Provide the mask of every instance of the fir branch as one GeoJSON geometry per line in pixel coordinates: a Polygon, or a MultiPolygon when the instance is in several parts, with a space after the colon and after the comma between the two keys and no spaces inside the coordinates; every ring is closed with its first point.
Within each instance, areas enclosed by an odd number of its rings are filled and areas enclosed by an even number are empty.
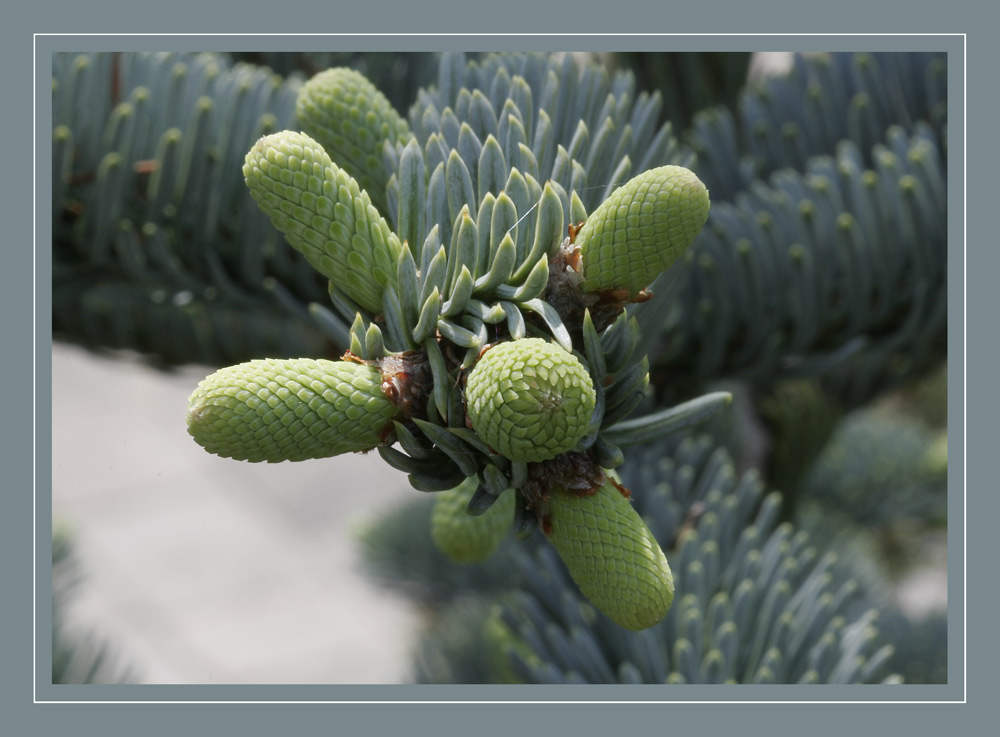
{"type": "Polygon", "coordinates": [[[304,260],[288,248],[253,203],[243,184],[239,168],[246,150],[256,138],[291,121],[301,78],[282,80],[265,68],[230,63],[225,57],[211,54],[102,53],[77,55],[57,53],[53,59],[54,186],[53,217],[54,294],[63,307],[54,313],[54,332],[94,347],[123,347],[152,352],[166,361],[221,360],[226,355],[249,358],[297,346],[296,352],[330,351],[330,341],[309,318],[308,303],[327,299],[323,282],[304,260]],[[155,310],[146,305],[135,319],[137,329],[124,327],[130,315],[106,316],[107,309],[121,309],[163,292],[169,297],[185,293],[216,317],[207,319],[181,314],[161,318],[175,328],[163,336],[145,335],[155,310]],[[217,308],[217,303],[245,306],[246,320],[240,319],[240,310],[217,308]],[[266,323],[285,326],[254,333],[266,323]],[[212,352],[213,341],[230,345],[212,352]],[[214,331],[225,324],[229,336],[214,331]],[[277,343],[263,339],[285,334],[277,343]]]}
{"type": "Polygon", "coordinates": [[[668,385],[673,374],[695,377],[741,376],[757,383],[797,376],[824,376],[826,387],[850,406],[862,403],[881,391],[937,365],[946,350],[946,247],[944,162],[929,130],[919,126],[912,138],[897,128],[873,151],[877,169],[865,169],[860,149],[847,141],[839,146],[837,156],[811,159],[804,174],[785,171],[741,194],[733,204],[713,205],[708,222],[667,291],[637,310],[663,316],[654,362],[654,383],[668,385]]]}
{"type": "MultiPolygon", "coordinates": [[[[689,165],[693,157],[676,143],[669,124],[660,124],[661,95],[636,92],[633,76],[626,72],[609,73],[593,61],[579,66],[571,55],[559,57],[536,54],[491,54],[482,59],[467,61],[463,54],[443,54],[437,85],[420,91],[408,114],[421,154],[429,193],[433,199],[436,172],[440,165],[442,177],[467,178],[468,185],[455,200],[429,206],[425,228],[414,232],[418,243],[437,222],[443,243],[450,240],[450,223],[465,204],[475,213],[490,192],[497,196],[506,183],[519,219],[517,243],[519,250],[533,231],[536,217],[530,209],[538,200],[539,182],[551,181],[564,201],[564,211],[569,214],[568,198],[575,192],[585,210],[594,208],[630,176],[665,164],[689,165]],[[509,191],[514,170],[525,180],[526,196],[520,198],[509,191]]],[[[396,154],[388,154],[398,170],[404,147],[397,146],[396,154]]]]}
{"type": "MultiPolygon", "coordinates": [[[[634,490],[634,503],[674,562],[677,602],[660,625],[638,632],[626,632],[584,602],[561,562],[547,545],[516,548],[516,588],[499,596],[500,610],[478,605],[477,615],[450,622],[447,670],[420,662],[418,671],[424,679],[474,673],[483,678],[483,653],[492,653],[489,674],[494,680],[536,683],[717,683],[876,682],[887,677],[886,659],[892,652],[873,627],[876,615],[834,553],[823,554],[811,544],[807,535],[786,524],[778,524],[779,496],[765,493],[763,483],[752,474],[737,478],[729,456],[705,437],[693,437],[632,452],[622,479],[634,490]],[[476,641],[475,653],[456,644],[476,641]]],[[[429,631],[418,652],[431,653],[444,634],[440,628],[429,631]]]]}
{"type": "Polygon", "coordinates": [[[58,527],[53,530],[52,555],[52,684],[110,684],[135,682],[136,674],[113,647],[97,634],[69,623],[68,611],[83,579],[79,562],[75,555],[70,535],[65,528],[58,527]]]}
{"type": "Polygon", "coordinates": [[[911,134],[921,122],[934,131],[934,142],[939,148],[945,145],[947,67],[944,53],[860,52],[813,55],[795,54],[793,69],[786,75],[768,78],[741,90],[737,112],[733,108],[717,107],[704,109],[695,115],[691,143],[700,160],[696,169],[717,202],[728,201],[760,179],[766,179],[781,168],[803,169],[810,157],[832,154],[841,141],[851,140],[864,155],[864,167],[872,167],[876,161],[868,154],[883,140],[889,128],[896,126],[911,134]]]}

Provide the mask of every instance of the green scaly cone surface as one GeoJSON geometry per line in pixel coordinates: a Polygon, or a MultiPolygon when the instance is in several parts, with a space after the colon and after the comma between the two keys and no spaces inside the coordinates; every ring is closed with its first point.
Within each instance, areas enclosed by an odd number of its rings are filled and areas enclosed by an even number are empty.
{"type": "Polygon", "coordinates": [[[514,493],[506,491],[481,515],[470,515],[465,511],[478,486],[478,478],[471,477],[457,487],[435,494],[435,501],[431,521],[432,538],[436,546],[452,560],[462,563],[483,561],[491,555],[511,527],[514,513],[514,493]]]}
{"type": "Polygon", "coordinates": [[[368,192],[375,206],[386,213],[386,188],[389,178],[382,157],[383,144],[405,143],[412,135],[407,123],[397,112],[385,96],[362,74],[345,66],[320,72],[303,85],[296,100],[296,116],[304,132],[316,140],[336,162],[358,181],[362,189],[368,192]]]}
{"type": "Polygon", "coordinates": [[[558,489],[554,490],[548,502],[547,535],[585,597],[613,621],[626,629],[640,630],[653,626],[665,617],[671,606],[674,594],[673,577],[665,555],[648,527],[616,485],[608,478],[593,495],[583,496],[558,489]]]}
{"type": "Polygon", "coordinates": [[[710,204],[708,190],[692,171],[680,166],[663,166],[638,175],[616,190],[589,216],[574,239],[579,249],[584,292],[627,289],[633,297],[683,255],[707,220],[710,204]]]}
{"type": "Polygon", "coordinates": [[[246,183],[254,200],[292,247],[301,252],[312,266],[361,307],[374,315],[382,311],[382,294],[386,283],[395,278],[395,270],[401,244],[358,183],[332,161],[320,144],[306,134],[283,131],[259,139],[246,156],[243,171],[246,183]]]}
{"type": "Polygon", "coordinates": [[[307,359],[262,359],[224,368],[202,380],[190,398],[187,416],[188,432],[206,451],[223,457],[254,462],[300,461],[371,449],[383,442],[383,431],[400,412],[382,391],[382,372],[376,367],[351,362],[307,359]]]}
{"type": "Polygon", "coordinates": [[[586,433],[595,407],[596,396],[592,379],[583,365],[574,355],[538,337],[500,343],[486,352],[469,375],[466,387],[467,413],[474,429],[491,448],[514,461],[535,462],[547,460],[574,448],[586,433]]]}

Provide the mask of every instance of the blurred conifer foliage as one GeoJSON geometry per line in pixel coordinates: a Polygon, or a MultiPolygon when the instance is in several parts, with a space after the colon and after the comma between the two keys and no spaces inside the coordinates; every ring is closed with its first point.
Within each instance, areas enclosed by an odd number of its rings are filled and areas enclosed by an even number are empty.
{"type": "Polygon", "coordinates": [[[52,684],[115,683],[135,682],[137,674],[127,661],[128,656],[94,632],[82,628],[75,623],[70,613],[75,600],[85,582],[85,575],[73,546],[71,531],[64,527],[60,527],[53,531],[52,552],[52,684]]]}

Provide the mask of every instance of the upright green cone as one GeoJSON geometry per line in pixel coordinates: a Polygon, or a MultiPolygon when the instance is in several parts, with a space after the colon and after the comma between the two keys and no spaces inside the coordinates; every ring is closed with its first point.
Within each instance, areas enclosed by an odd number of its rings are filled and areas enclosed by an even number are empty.
{"type": "Polygon", "coordinates": [[[303,130],[318,142],[335,161],[359,182],[362,189],[368,192],[375,206],[386,213],[386,188],[389,178],[382,156],[383,146],[406,142],[412,135],[406,120],[399,115],[385,96],[365,76],[350,68],[338,67],[320,72],[303,85],[296,100],[296,116],[303,130]]]}
{"type": "Polygon", "coordinates": [[[606,480],[593,495],[584,496],[558,489],[550,495],[546,529],[549,538],[583,594],[601,611],[617,624],[632,631],[644,629],[659,623],[670,609],[674,594],[673,578],[665,555],[648,527],[612,480],[606,480]]]}
{"type": "Polygon", "coordinates": [[[574,355],[542,339],[530,338],[501,343],[486,352],[468,377],[466,388],[467,412],[474,429],[488,445],[511,460],[525,462],[545,461],[574,448],[587,432],[596,401],[596,395],[592,379],[584,366],[574,355]]]}
{"type": "Polygon", "coordinates": [[[616,190],[589,216],[576,236],[575,242],[579,249],[583,291],[626,290],[633,296],[646,287],[663,271],[670,267],[689,247],[706,221],[710,206],[709,194],[704,185],[693,172],[681,166],[662,166],[638,175],[616,190]]]}
{"type": "Polygon", "coordinates": [[[255,462],[301,461],[372,449],[384,441],[384,434],[400,412],[382,391],[382,372],[376,367],[352,362],[305,359],[280,360],[262,359],[222,369],[202,380],[190,398],[187,416],[188,430],[197,443],[211,453],[224,457],[255,462]]]}
{"type": "Polygon", "coordinates": [[[334,163],[320,144],[305,134],[284,131],[261,138],[246,155],[243,172],[250,193],[277,229],[284,234],[289,244],[304,255],[309,263],[362,308],[373,315],[381,312],[384,287],[394,277],[401,246],[400,241],[356,181],[334,163]]]}

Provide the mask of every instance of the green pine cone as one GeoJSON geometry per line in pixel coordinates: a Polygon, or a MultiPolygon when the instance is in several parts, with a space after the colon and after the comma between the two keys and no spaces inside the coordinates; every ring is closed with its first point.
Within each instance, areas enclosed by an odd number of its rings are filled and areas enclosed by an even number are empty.
{"type": "Polygon", "coordinates": [[[283,233],[290,245],[303,254],[309,263],[364,309],[373,314],[381,313],[384,284],[395,278],[396,263],[401,247],[399,240],[355,180],[335,165],[321,146],[306,134],[283,131],[260,139],[247,154],[243,168],[245,180],[252,196],[277,229],[283,233]]]}
{"type": "Polygon", "coordinates": [[[380,211],[386,212],[386,188],[389,178],[382,157],[383,144],[387,141],[392,145],[407,142],[412,135],[406,120],[400,116],[385,96],[363,75],[349,68],[342,67],[329,69],[314,76],[300,89],[296,104],[296,116],[304,131],[321,144],[334,161],[358,180],[362,189],[367,191],[380,211]]]}
{"type": "Polygon", "coordinates": [[[587,219],[576,236],[575,242],[579,249],[584,291],[627,290],[634,296],[683,255],[707,220],[710,204],[708,191],[694,173],[684,167],[664,166],[640,174],[616,190],[587,219]]]}
{"type": "Polygon", "coordinates": [[[664,553],[646,524],[611,479],[604,482],[593,495],[583,496],[557,489],[550,496],[546,532],[579,588],[594,606],[623,628],[641,630],[655,625],[667,614],[673,601],[674,589],[672,574],[664,553]]]}
{"type": "Polygon", "coordinates": [[[488,445],[511,460],[525,462],[545,461],[574,448],[586,433],[595,407],[596,395],[591,377],[581,362],[572,354],[542,339],[528,338],[499,344],[486,352],[469,375],[466,388],[467,412],[473,428],[488,445]]]}
{"type": "Polygon", "coordinates": [[[474,516],[467,513],[466,509],[479,484],[477,477],[471,477],[453,489],[436,493],[431,522],[432,539],[438,548],[456,562],[479,562],[488,558],[511,528],[514,511],[514,494],[508,491],[502,493],[492,505],[483,514],[474,516]]]}
{"type": "Polygon", "coordinates": [[[254,462],[301,461],[372,449],[383,442],[383,433],[400,412],[382,391],[382,372],[376,367],[352,362],[306,359],[262,359],[224,368],[202,380],[190,398],[187,417],[188,431],[199,445],[218,456],[254,462]]]}

